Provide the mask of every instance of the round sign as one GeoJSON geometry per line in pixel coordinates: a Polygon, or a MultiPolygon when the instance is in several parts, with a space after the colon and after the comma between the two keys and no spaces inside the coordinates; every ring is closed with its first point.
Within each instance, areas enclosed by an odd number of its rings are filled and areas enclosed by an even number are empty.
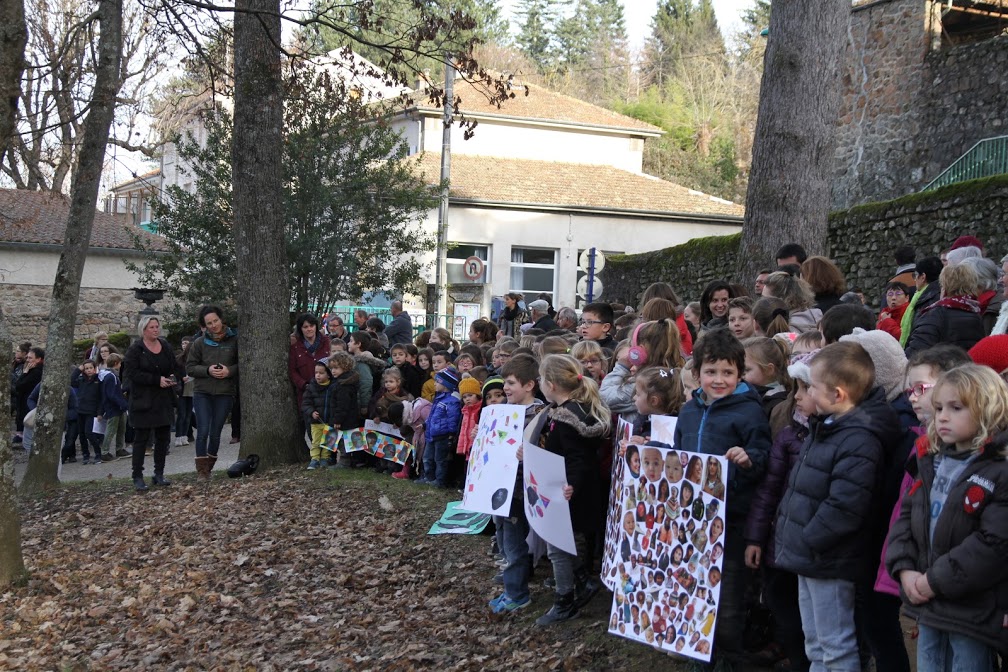
{"type": "Polygon", "coordinates": [[[464,261],[463,268],[463,273],[466,278],[470,280],[475,280],[484,274],[485,266],[484,262],[476,256],[470,256],[464,261]]]}
{"type": "MultiPolygon", "coordinates": [[[[577,295],[587,299],[588,285],[587,276],[583,276],[577,281],[576,288],[577,295]]],[[[597,300],[602,295],[603,289],[603,285],[601,279],[596,277],[593,283],[593,300],[597,300]]]]}
{"type": "MultiPolygon", "coordinates": [[[[579,256],[579,268],[583,271],[587,273],[590,267],[590,249],[584,249],[579,256]]],[[[601,272],[605,266],[605,257],[601,250],[596,249],[594,264],[594,272],[597,273],[601,272]]]]}

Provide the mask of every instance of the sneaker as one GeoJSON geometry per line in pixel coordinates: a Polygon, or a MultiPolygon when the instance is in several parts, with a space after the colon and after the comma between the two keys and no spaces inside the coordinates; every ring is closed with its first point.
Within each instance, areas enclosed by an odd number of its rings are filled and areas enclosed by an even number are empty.
{"type": "Polygon", "coordinates": [[[556,585],[554,577],[547,577],[543,582],[543,587],[554,590],[556,585]]]}
{"type": "Polygon", "coordinates": [[[307,468],[307,470],[316,470],[320,468],[320,464],[319,460],[315,459],[312,459],[309,464],[307,468]]]}
{"type": "Polygon", "coordinates": [[[326,460],[327,466],[331,467],[335,467],[338,463],[338,459],[336,455],[332,455],[326,460]]]}
{"type": "Polygon", "coordinates": [[[498,599],[494,605],[491,605],[491,611],[496,614],[507,613],[511,613],[527,607],[531,604],[531,600],[530,596],[526,596],[523,600],[514,600],[505,594],[498,599]]]}
{"type": "Polygon", "coordinates": [[[413,481],[414,484],[419,485],[428,485],[432,484],[432,481],[431,481],[425,477],[421,477],[413,481]]]}
{"type": "Polygon", "coordinates": [[[108,462],[115,461],[117,458],[113,455],[109,453],[104,453],[100,455],[101,462],[108,462]]]}
{"type": "Polygon", "coordinates": [[[502,593],[502,594],[488,601],[488,605],[493,611],[499,602],[507,597],[506,593],[502,593]]]}
{"type": "Polygon", "coordinates": [[[89,465],[91,462],[90,456],[84,456],[82,460],[82,465],[89,465]]]}
{"type": "Polygon", "coordinates": [[[506,567],[508,564],[507,559],[503,557],[499,559],[495,559],[494,563],[499,567],[502,569],[506,567]]]}
{"type": "Polygon", "coordinates": [[[115,454],[116,458],[121,458],[128,457],[132,456],[132,451],[124,448],[116,450],[115,454]]]}

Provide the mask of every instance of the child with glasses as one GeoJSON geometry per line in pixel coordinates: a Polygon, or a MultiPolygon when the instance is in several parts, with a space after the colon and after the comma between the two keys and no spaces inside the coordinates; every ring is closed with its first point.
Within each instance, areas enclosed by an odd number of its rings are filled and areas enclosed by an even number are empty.
{"type": "Polygon", "coordinates": [[[614,312],[610,304],[602,302],[588,303],[583,309],[581,318],[578,324],[578,333],[584,341],[596,341],[601,348],[613,349],[616,343],[611,333],[614,320],[614,312]]]}
{"type": "Polygon", "coordinates": [[[609,371],[608,364],[608,359],[602,349],[595,340],[585,340],[574,344],[571,348],[570,354],[581,363],[585,373],[600,384],[609,371]]]}

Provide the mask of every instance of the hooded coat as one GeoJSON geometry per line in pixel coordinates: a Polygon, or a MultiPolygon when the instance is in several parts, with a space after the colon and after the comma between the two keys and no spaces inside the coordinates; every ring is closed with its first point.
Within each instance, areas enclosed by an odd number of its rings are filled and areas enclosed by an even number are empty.
{"type": "Polygon", "coordinates": [[[347,371],[334,379],[329,371],[330,383],[327,385],[319,385],[313,378],[306,388],[303,397],[302,410],[307,424],[323,423],[335,427],[346,429],[357,427],[360,423],[357,396],[360,378],[356,371],[347,371]],[[316,420],[311,417],[313,412],[319,412],[320,419],[316,420]]]}

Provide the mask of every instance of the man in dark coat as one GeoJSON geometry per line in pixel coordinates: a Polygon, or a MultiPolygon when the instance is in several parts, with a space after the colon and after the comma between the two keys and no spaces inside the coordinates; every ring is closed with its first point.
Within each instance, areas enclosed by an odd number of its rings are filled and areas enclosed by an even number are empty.
{"type": "Polygon", "coordinates": [[[390,350],[392,346],[399,344],[405,345],[412,342],[413,336],[413,331],[411,319],[408,313],[402,309],[402,302],[397,300],[392,302],[390,309],[391,314],[393,318],[390,323],[386,326],[384,333],[388,339],[388,346],[390,350]]]}
{"type": "Polygon", "coordinates": [[[543,299],[539,299],[530,303],[529,307],[533,323],[532,328],[540,330],[544,333],[548,333],[559,328],[555,321],[549,316],[549,303],[543,299]]]}

